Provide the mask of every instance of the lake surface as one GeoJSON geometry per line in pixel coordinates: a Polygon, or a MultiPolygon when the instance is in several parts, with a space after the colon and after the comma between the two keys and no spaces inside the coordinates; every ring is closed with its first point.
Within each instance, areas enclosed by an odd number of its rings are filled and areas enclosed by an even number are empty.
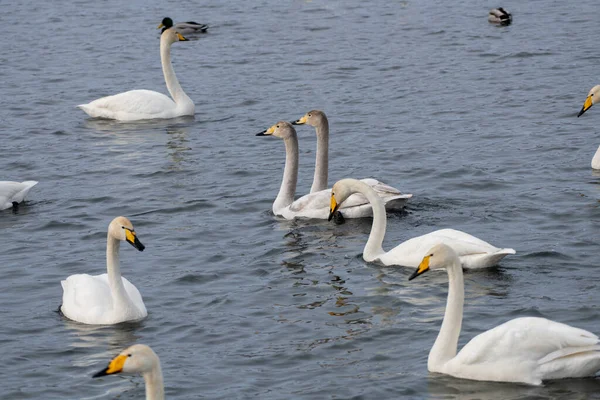
{"type": "MultiPolygon", "coordinates": [[[[589,89],[598,82],[597,1],[501,3],[515,16],[512,27],[496,27],[487,22],[487,11],[497,3],[425,1],[209,1],[204,3],[143,1],[3,2],[4,39],[0,43],[0,158],[1,180],[39,180],[23,207],[0,212],[0,370],[2,399],[83,399],[144,398],[144,385],[141,377],[120,376],[91,379],[119,351],[132,343],[150,344],[161,358],[167,398],[352,399],[600,399],[600,379],[561,380],[540,387],[467,381],[429,373],[425,362],[440,325],[446,301],[447,277],[435,272],[408,283],[411,270],[366,264],[360,256],[370,228],[371,220],[350,220],[340,227],[326,221],[283,221],[272,216],[271,205],[282,179],[284,148],[281,139],[254,137],[280,119],[295,120],[313,108],[325,110],[331,123],[330,185],[342,177],[374,177],[414,195],[405,212],[389,215],[385,248],[434,230],[452,226],[499,246],[518,250],[494,269],[466,273],[465,315],[459,347],[482,331],[518,316],[541,316],[600,333],[600,311],[598,222],[600,218],[600,176],[589,165],[600,140],[600,113],[595,108],[576,118],[589,89]],[[118,214],[130,217],[146,250],[141,254],[126,244],[121,247],[122,273],[140,289],[150,314],[142,322],[96,327],[70,322],[56,312],[62,298],[61,280],[74,273],[105,273],[106,227],[118,214]],[[166,91],[159,60],[159,31],[155,29],[164,16],[210,24],[209,34],[172,46],[173,64],[184,89],[196,104],[196,117],[128,124],[88,118],[76,105],[131,89],[166,91]]],[[[316,139],[311,127],[298,127],[301,160],[298,195],[309,191],[313,173],[316,139]]]]}

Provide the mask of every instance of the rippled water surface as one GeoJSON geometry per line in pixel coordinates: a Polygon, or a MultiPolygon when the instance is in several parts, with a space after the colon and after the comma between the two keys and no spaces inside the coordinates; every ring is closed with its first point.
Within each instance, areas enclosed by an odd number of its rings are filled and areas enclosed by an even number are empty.
{"type": "MultiPolygon", "coordinates": [[[[492,270],[466,273],[466,307],[460,346],[478,333],[517,316],[542,316],[600,333],[598,242],[600,178],[589,165],[598,144],[600,116],[595,108],[576,119],[589,88],[599,82],[596,2],[504,2],[515,18],[511,27],[490,26],[485,18],[493,3],[425,1],[209,1],[203,3],[144,0],[1,2],[4,38],[0,43],[0,180],[39,180],[24,207],[0,212],[0,377],[0,399],[103,399],[144,397],[143,379],[136,377],[90,378],[124,347],[137,342],[151,344],[162,360],[167,398],[354,399],[509,399],[600,398],[599,379],[562,380],[540,387],[467,381],[427,373],[426,358],[437,334],[446,302],[447,278],[438,272],[408,283],[409,270],[366,264],[360,256],[372,222],[352,220],[339,227],[324,221],[287,222],[274,217],[270,210],[281,180],[285,152],[281,140],[253,136],[280,119],[295,120],[312,108],[325,109],[331,124],[330,184],[342,177],[376,177],[414,195],[405,212],[389,216],[385,247],[445,226],[463,230],[499,246],[518,250],[492,270]],[[74,273],[99,274],[105,272],[106,227],[118,214],[130,217],[146,250],[141,254],[125,244],[121,250],[122,271],[141,291],[150,315],[139,323],[94,327],[70,322],[55,312],[62,299],[61,280],[74,273]],[[128,124],[90,119],[74,105],[131,89],[166,90],[159,62],[157,24],[166,15],[177,21],[194,20],[211,25],[209,32],[193,41],[173,44],[173,64],[184,89],[196,104],[196,117],[128,124]]],[[[298,192],[307,193],[312,179],[316,139],[311,127],[299,127],[301,159],[298,192]]]]}

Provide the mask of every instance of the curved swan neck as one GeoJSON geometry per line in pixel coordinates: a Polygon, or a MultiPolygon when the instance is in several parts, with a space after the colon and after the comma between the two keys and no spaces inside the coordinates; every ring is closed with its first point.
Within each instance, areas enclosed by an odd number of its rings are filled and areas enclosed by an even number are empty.
{"type": "Polygon", "coordinates": [[[327,118],[323,117],[320,124],[316,125],[317,145],[315,169],[312,187],[311,188],[311,193],[327,189],[328,187],[328,154],[329,132],[329,126],[327,118]]]}
{"type": "Polygon", "coordinates": [[[107,272],[109,287],[110,287],[113,300],[113,304],[117,307],[121,304],[129,302],[129,298],[125,290],[122,279],[120,269],[119,255],[120,241],[109,234],[107,238],[107,248],[106,252],[107,264],[107,272]]]}
{"type": "Polygon", "coordinates": [[[283,178],[279,192],[273,204],[273,212],[277,215],[277,211],[288,206],[293,203],[296,189],[298,170],[298,164],[299,154],[297,136],[292,136],[285,139],[284,140],[286,151],[286,158],[283,176],[283,178]]]}
{"type": "Polygon", "coordinates": [[[164,387],[162,371],[161,371],[160,363],[150,372],[143,374],[146,390],[146,400],[164,400],[164,387]]]}
{"type": "Polygon", "coordinates": [[[461,329],[463,313],[464,297],[464,281],[462,269],[459,259],[456,256],[452,264],[447,267],[447,271],[449,280],[447,304],[443,321],[437,338],[430,352],[428,359],[428,366],[429,370],[437,370],[440,365],[447,362],[456,356],[458,341],[461,329]]]}
{"type": "Polygon", "coordinates": [[[384,252],[382,245],[386,230],[386,214],[385,207],[382,200],[372,188],[364,182],[356,180],[352,180],[350,186],[353,191],[363,194],[369,202],[373,211],[373,221],[370,234],[363,252],[363,258],[367,261],[373,261],[380,257],[384,252]]]}
{"type": "Polygon", "coordinates": [[[171,63],[171,43],[167,40],[165,35],[161,36],[160,51],[162,68],[167,88],[175,103],[187,102],[191,102],[191,100],[184,92],[177,78],[171,63]]]}

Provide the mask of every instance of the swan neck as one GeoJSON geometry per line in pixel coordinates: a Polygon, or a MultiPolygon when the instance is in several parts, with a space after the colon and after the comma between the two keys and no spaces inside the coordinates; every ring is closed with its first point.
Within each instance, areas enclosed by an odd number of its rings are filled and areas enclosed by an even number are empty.
{"type": "Polygon", "coordinates": [[[328,155],[329,133],[329,125],[327,119],[323,118],[320,124],[316,125],[317,145],[315,169],[313,183],[311,189],[311,193],[327,189],[328,187],[328,155]]]}
{"type": "Polygon", "coordinates": [[[367,199],[372,207],[373,219],[371,231],[363,252],[363,258],[367,261],[374,261],[384,254],[382,246],[386,231],[386,211],[382,200],[370,186],[361,181],[352,181],[352,187],[353,191],[363,194],[367,199]]]}
{"type": "Polygon", "coordinates": [[[437,338],[430,352],[428,362],[428,366],[430,370],[439,370],[439,366],[447,362],[456,356],[458,341],[461,329],[463,313],[464,299],[464,279],[461,264],[457,256],[447,268],[449,281],[447,303],[444,318],[437,338]]]}
{"type": "Polygon", "coordinates": [[[296,189],[298,170],[298,162],[299,154],[297,136],[292,136],[284,139],[284,142],[286,150],[286,158],[283,176],[283,178],[279,192],[273,204],[273,212],[277,215],[277,211],[288,206],[293,203],[296,189]]]}
{"type": "Polygon", "coordinates": [[[592,161],[591,165],[593,169],[600,169],[600,147],[598,147],[598,148],[592,160],[592,161]]]}
{"type": "Polygon", "coordinates": [[[119,307],[123,304],[128,302],[129,299],[126,293],[121,276],[119,256],[120,240],[116,239],[109,232],[107,239],[107,251],[106,255],[107,259],[107,271],[108,281],[112,296],[115,308],[119,307]]]}
{"type": "Polygon", "coordinates": [[[149,372],[143,375],[145,383],[146,391],[146,400],[164,400],[164,387],[162,371],[161,371],[160,363],[149,372]]]}
{"type": "Polygon", "coordinates": [[[167,88],[171,96],[176,103],[186,102],[191,101],[182,88],[173,69],[171,61],[171,43],[166,39],[166,35],[161,36],[160,51],[162,68],[167,88]]]}

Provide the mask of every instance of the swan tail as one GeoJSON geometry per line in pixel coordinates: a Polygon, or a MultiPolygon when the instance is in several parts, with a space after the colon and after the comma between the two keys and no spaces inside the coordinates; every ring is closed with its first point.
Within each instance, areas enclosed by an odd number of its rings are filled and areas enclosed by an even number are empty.
{"type": "Polygon", "coordinates": [[[16,193],[12,199],[13,202],[15,202],[19,203],[23,201],[25,197],[33,186],[34,186],[39,182],[35,181],[25,181],[20,183],[25,186],[25,187],[21,189],[18,193],[16,193]]]}
{"type": "Polygon", "coordinates": [[[477,269],[488,268],[497,265],[502,259],[508,255],[516,254],[515,250],[511,248],[504,248],[492,253],[483,253],[469,254],[459,257],[461,261],[463,268],[468,269],[477,269]]]}
{"type": "Polygon", "coordinates": [[[384,203],[386,210],[400,210],[404,208],[407,202],[412,196],[412,194],[398,194],[400,195],[391,196],[383,198],[384,203]]]}

